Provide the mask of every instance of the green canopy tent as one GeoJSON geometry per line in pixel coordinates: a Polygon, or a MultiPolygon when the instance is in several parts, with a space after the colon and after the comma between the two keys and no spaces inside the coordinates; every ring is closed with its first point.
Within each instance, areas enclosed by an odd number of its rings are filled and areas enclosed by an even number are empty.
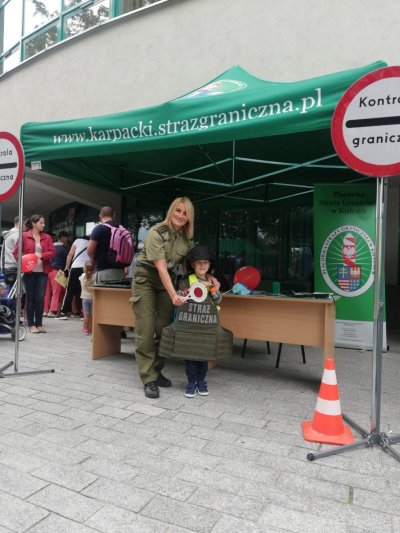
{"type": "Polygon", "coordinates": [[[364,74],[387,65],[382,60],[366,66],[293,83],[280,83],[258,79],[238,66],[233,67],[199,89],[161,105],[104,116],[46,123],[27,123],[22,126],[21,137],[27,163],[41,162],[41,170],[80,182],[134,197],[149,207],[166,205],[169,199],[181,194],[188,195],[196,205],[205,201],[208,206],[240,207],[267,204],[295,197],[297,201],[306,196],[311,204],[313,184],[322,181],[349,181],[362,178],[344,165],[336,155],[330,137],[330,123],[335,106],[346,89],[364,74]]]}

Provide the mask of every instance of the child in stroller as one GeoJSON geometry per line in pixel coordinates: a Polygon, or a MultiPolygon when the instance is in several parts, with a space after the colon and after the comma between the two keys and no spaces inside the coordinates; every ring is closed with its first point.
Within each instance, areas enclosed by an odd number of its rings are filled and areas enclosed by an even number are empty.
{"type": "MultiPolygon", "coordinates": [[[[15,341],[17,322],[15,308],[15,300],[8,298],[0,298],[0,335],[4,335],[11,334],[11,339],[15,341]]],[[[20,323],[18,329],[18,335],[19,341],[25,340],[26,332],[26,327],[20,323]]]]}

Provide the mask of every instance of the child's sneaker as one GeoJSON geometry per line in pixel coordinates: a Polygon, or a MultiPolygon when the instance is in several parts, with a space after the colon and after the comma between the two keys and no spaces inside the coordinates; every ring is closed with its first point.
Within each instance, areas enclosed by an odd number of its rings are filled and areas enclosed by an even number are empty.
{"type": "Polygon", "coordinates": [[[197,384],[197,391],[199,395],[203,395],[205,396],[209,394],[207,383],[206,381],[199,381],[197,384]]]}
{"type": "Polygon", "coordinates": [[[196,384],[194,383],[190,383],[190,381],[187,385],[185,393],[185,397],[186,397],[190,398],[195,397],[196,391],[196,384]]]}
{"type": "Polygon", "coordinates": [[[83,329],[82,332],[83,335],[90,335],[91,333],[92,332],[88,329],[83,329]]]}

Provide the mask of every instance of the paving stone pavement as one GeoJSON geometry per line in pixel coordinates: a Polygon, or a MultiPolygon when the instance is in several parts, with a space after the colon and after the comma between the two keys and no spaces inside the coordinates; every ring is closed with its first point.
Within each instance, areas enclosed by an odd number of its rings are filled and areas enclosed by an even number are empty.
{"type": "MultiPolygon", "coordinates": [[[[167,363],[165,373],[173,382],[171,389],[161,389],[161,398],[154,400],[145,399],[135,366],[133,332],[122,343],[123,353],[95,361],[91,360],[91,338],[80,334],[82,323],[76,319],[65,321],[45,319],[47,334],[29,335],[19,345],[19,371],[53,369],[54,373],[15,375],[13,367],[4,371],[12,376],[0,380],[0,532],[61,533],[155,533],[291,532],[318,533],[400,532],[400,463],[378,447],[362,448],[311,462],[306,460],[307,453],[333,447],[303,441],[300,421],[312,419],[323,371],[323,358],[320,349],[306,348],[307,365],[302,364],[300,347],[284,345],[279,369],[275,369],[276,345],[271,343],[272,355],[266,355],[265,343],[249,341],[245,359],[240,358],[242,341],[236,341],[234,359],[220,364],[208,373],[210,396],[184,397],[185,379],[183,362],[167,363]]],[[[336,369],[343,412],[365,429],[370,430],[372,352],[336,349],[336,369]]],[[[400,433],[400,333],[389,334],[390,351],[383,356],[381,431],[400,433]]],[[[15,346],[8,336],[0,336],[0,367],[14,359],[15,346]]]]}

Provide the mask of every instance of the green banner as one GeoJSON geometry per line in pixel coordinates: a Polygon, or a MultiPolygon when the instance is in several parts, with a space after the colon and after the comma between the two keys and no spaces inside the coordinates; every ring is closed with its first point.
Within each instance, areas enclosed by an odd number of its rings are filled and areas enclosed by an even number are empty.
{"type": "Polygon", "coordinates": [[[372,346],[374,303],[375,219],[376,188],[374,184],[330,184],[328,185],[316,185],[314,193],[314,231],[315,253],[315,287],[317,291],[330,292],[340,296],[336,309],[336,346],[371,349],[372,346]]]}

